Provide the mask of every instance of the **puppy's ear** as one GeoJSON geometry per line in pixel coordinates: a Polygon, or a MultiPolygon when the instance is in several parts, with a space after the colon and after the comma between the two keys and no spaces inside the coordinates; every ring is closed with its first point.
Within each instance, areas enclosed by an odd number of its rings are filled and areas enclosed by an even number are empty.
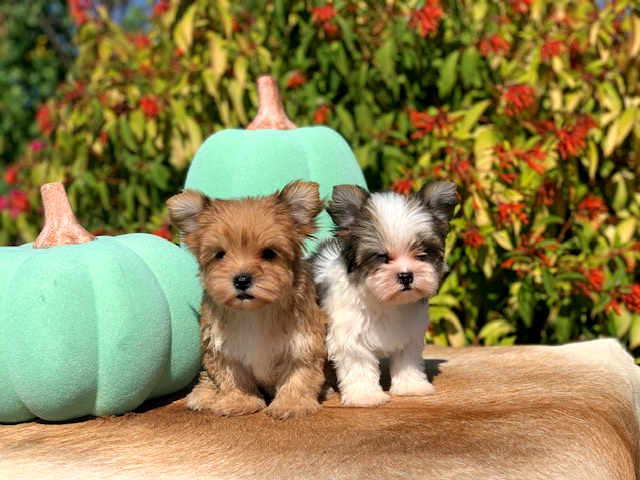
{"type": "Polygon", "coordinates": [[[316,216],[321,212],[324,207],[324,203],[319,194],[319,184],[314,182],[307,182],[298,180],[290,183],[283,188],[282,191],[276,194],[278,201],[285,205],[289,210],[300,231],[306,235],[313,233],[316,229],[315,220],[316,216]]]}
{"type": "Polygon", "coordinates": [[[332,198],[328,206],[327,211],[339,229],[347,229],[352,226],[360,210],[371,194],[358,185],[338,185],[333,188],[332,198]]]}
{"type": "Polygon", "coordinates": [[[186,189],[181,193],[173,196],[167,200],[167,204],[169,211],[171,223],[180,230],[183,234],[187,235],[196,231],[199,227],[197,220],[198,215],[207,207],[211,204],[211,199],[199,191],[186,189]]]}
{"type": "Polygon", "coordinates": [[[423,205],[443,221],[448,223],[452,216],[455,207],[459,202],[459,197],[457,193],[457,185],[451,181],[440,181],[423,185],[421,189],[414,195],[423,205]]]}

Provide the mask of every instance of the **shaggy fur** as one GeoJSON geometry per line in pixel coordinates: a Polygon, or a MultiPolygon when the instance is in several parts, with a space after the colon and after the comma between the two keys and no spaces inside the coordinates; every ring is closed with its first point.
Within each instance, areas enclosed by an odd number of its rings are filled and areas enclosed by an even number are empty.
{"type": "Polygon", "coordinates": [[[452,212],[458,201],[454,182],[439,182],[426,185],[415,195],[405,196],[393,193],[370,194],[359,187],[346,185],[336,186],[327,210],[337,226],[335,237],[320,245],[312,260],[314,276],[322,307],[328,313],[327,350],[336,372],[342,403],[349,406],[369,407],[384,404],[390,397],[380,386],[379,358],[391,358],[391,395],[422,396],[434,393],[434,389],[424,373],[420,354],[423,347],[423,338],[429,320],[427,302],[436,292],[448,268],[444,258],[444,245],[452,212]]]}
{"type": "Polygon", "coordinates": [[[427,372],[439,393],[430,397],[395,397],[379,409],[342,408],[337,396],[329,397],[318,414],[293,422],[277,422],[262,414],[222,419],[209,412],[188,411],[182,396],[154,400],[131,414],[59,424],[39,422],[0,426],[0,477],[4,480],[29,480],[82,478],[118,480],[305,479],[376,479],[389,478],[455,480],[623,480],[640,479],[638,412],[640,405],[640,370],[615,340],[603,340],[560,347],[530,346],[452,349],[428,346],[425,350],[427,372]]]}
{"type": "Polygon", "coordinates": [[[212,199],[196,191],[188,190],[169,199],[168,204],[172,223],[182,232],[184,241],[197,258],[204,291],[200,318],[204,368],[199,382],[187,398],[187,405],[193,410],[210,410],[223,417],[255,413],[265,408],[267,400],[274,398],[265,412],[277,419],[301,417],[317,412],[320,408],[318,398],[324,381],[323,366],[326,354],[324,344],[325,315],[317,305],[314,287],[307,266],[302,260],[304,240],[315,231],[315,218],[323,206],[316,182],[293,182],[281,191],[270,196],[237,200],[212,199]]]}

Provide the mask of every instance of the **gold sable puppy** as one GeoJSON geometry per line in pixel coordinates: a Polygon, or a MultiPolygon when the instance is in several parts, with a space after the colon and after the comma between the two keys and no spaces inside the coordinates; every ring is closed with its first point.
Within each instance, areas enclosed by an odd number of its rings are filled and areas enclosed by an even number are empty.
{"type": "Polygon", "coordinates": [[[326,355],[324,340],[326,317],[317,304],[315,289],[307,265],[303,260],[304,240],[316,230],[315,218],[324,207],[317,183],[296,181],[270,196],[231,200],[212,199],[197,191],[187,190],[169,199],[167,203],[172,223],[181,231],[183,240],[198,259],[204,292],[200,320],[204,369],[196,386],[187,398],[187,405],[194,410],[210,410],[219,415],[229,416],[255,413],[265,408],[268,415],[279,419],[301,417],[315,413],[321,408],[318,399],[324,382],[323,367],[326,355]],[[267,408],[261,391],[273,399],[267,408]]]}

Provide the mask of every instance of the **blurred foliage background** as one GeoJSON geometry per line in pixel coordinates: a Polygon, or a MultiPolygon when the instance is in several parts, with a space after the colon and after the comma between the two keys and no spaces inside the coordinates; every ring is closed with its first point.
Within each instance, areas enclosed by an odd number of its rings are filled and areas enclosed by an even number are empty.
{"type": "Polygon", "coordinates": [[[278,78],[287,113],[298,125],[325,124],[340,132],[352,146],[372,190],[391,189],[408,194],[429,179],[451,178],[458,183],[462,203],[454,218],[447,248],[451,271],[431,306],[432,325],[427,340],[457,346],[468,344],[554,343],[616,335],[636,356],[640,356],[640,291],[638,259],[640,255],[640,159],[640,7],[633,1],[597,2],[586,0],[435,0],[368,2],[345,0],[326,2],[244,0],[190,1],[159,0],[154,3],[32,0],[27,6],[0,9],[2,120],[0,134],[0,244],[13,245],[32,240],[42,224],[38,188],[47,181],[63,181],[80,222],[96,234],[148,231],[176,240],[176,233],[169,225],[164,201],[181,188],[189,163],[202,140],[219,129],[245,127],[257,109],[256,78],[266,72],[278,78]]]}

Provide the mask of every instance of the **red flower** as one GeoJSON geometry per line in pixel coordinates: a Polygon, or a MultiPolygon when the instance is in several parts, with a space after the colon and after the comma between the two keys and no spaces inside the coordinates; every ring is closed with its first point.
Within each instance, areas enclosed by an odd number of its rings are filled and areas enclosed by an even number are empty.
{"type": "Polygon", "coordinates": [[[539,174],[543,174],[545,171],[545,166],[535,161],[542,161],[546,158],[546,154],[540,146],[536,146],[527,151],[514,151],[516,155],[522,158],[527,164],[530,168],[534,170],[539,174]]]}
{"type": "Polygon", "coordinates": [[[620,306],[618,300],[615,298],[611,298],[611,299],[607,305],[605,310],[608,314],[609,313],[613,310],[616,314],[620,314],[620,306]]]}
{"type": "Polygon", "coordinates": [[[74,81],[71,85],[67,85],[65,89],[64,96],[67,101],[73,101],[84,96],[85,92],[85,84],[80,81],[74,81]]]}
{"type": "Polygon", "coordinates": [[[300,72],[298,69],[292,72],[287,81],[286,87],[292,89],[296,89],[303,85],[307,83],[307,79],[304,73],[300,72]]]}
{"type": "Polygon", "coordinates": [[[619,299],[625,304],[627,308],[636,312],[640,313],[640,283],[633,283],[629,288],[627,292],[621,292],[619,299]]]}
{"type": "Polygon", "coordinates": [[[147,118],[157,118],[159,114],[162,110],[162,106],[160,104],[157,97],[147,94],[142,97],[139,102],[140,107],[147,118]]]}
{"type": "Polygon", "coordinates": [[[498,202],[498,217],[497,222],[499,226],[503,227],[515,220],[519,219],[524,225],[529,223],[525,210],[525,203],[512,203],[498,202]]]}
{"type": "Polygon", "coordinates": [[[13,219],[17,218],[20,213],[25,211],[28,209],[29,205],[28,199],[25,193],[17,190],[11,190],[7,196],[0,197],[0,211],[5,210],[9,210],[10,215],[13,219]]]}
{"type": "Polygon", "coordinates": [[[604,286],[605,278],[605,273],[604,269],[600,267],[595,267],[584,273],[588,285],[592,290],[600,292],[604,286]]]}
{"type": "Polygon", "coordinates": [[[582,267],[577,270],[585,277],[585,280],[577,283],[578,288],[590,299],[594,300],[593,292],[601,292],[605,281],[605,272],[603,268],[599,267],[592,268],[588,270],[582,267]]]}
{"type": "Polygon", "coordinates": [[[163,15],[165,13],[171,8],[171,4],[170,0],[160,0],[154,4],[153,9],[153,14],[155,17],[159,17],[163,15]]]}
{"type": "Polygon", "coordinates": [[[590,129],[597,125],[595,121],[588,116],[582,115],[574,125],[568,125],[561,128],[554,127],[555,132],[558,142],[557,148],[560,155],[563,159],[573,156],[578,156],[586,146],[586,137],[588,136],[590,129]]]}
{"type": "Polygon", "coordinates": [[[408,177],[395,180],[390,187],[392,191],[403,195],[407,195],[411,192],[413,185],[413,178],[411,174],[408,177]]]}
{"type": "Polygon", "coordinates": [[[494,150],[498,158],[499,166],[501,170],[511,169],[519,161],[523,161],[531,168],[541,175],[546,170],[544,165],[538,162],[543,161],[547,155],[540,146],[536,146],[526,151],[514,148],[506,150],[503,145],[495,145],[494,150]]]}
{"type": "Polygon", "coordinates": [[[87,12],[89,12],[92,6],[91,0],[69,0],[68,4],[68,8],[70,16],[74,19],[76,25],[81,26],[87,22],[88,18],[87,12]]]}
{"type": "Polygon", "coordinates": [[[542,185],[538,189],[536,193],[536,200],[535,202],[536,206],[544,205],[549,206],[553,205],[555,197],[557,193],[557,185],[552,180],[544,179],[542,185]]]}
{"type": "Polygon", "coordinates": [[[168,224],[165,224],[160,227],[152,231],[151,233],[155,235],[170,241],[173,241],[173,235],[171,232],[168,224]]]}
{"type": "Polygon", "coordinates": [[[577,204],[577,218],[584,220],[594,220],[603,213],[607,213],[608,209],[603,199],[592,194],[588,194],[577,204]]]}
{"type": "Polygon", "coordinates": [[[486,57],[491,53],[499,55],[504,55],[508,53],[510,49],[511,45],[507,40],[503,38],[498,35],[492,35],[490,36],[485,36],[479,43],[479,49],[481,56],[486,57]]]}
{"type": "Polygon", "coordinates": [[[519,14],[525,14],[527,13],[532,2],[532,0],[510,0],[511,6],[514,11],[514,13],[519,14]]]}
{"type": "Polygon", "coordinates": [[[311,8],[311,12],[312,20],[318,24],[330,20],[337,15],[337,11],[335,9],[332,5],[327,5],[322,7],[315,7],[311,8]]]}
{"type": "Polygon", "coordinates": [[[412,124],[418,131],[411,133],[411,139],[419,139],[430,133],[434,130],[441,135],[451,130],[453,122],[447,113],[442,108],[438,108],[438,112],[434,117],[426,112],[420,112],[413,110],[408,113],[412,124]]]}
{"type": "Polygon", "coordinates": [[[565,43],[561,40],[556,39],[554,40],[546,40],[541,47],[540,51],[540,55],[541,61],[545,62],[552,57],[558,56],[562,54],[565,49],[565,43]]]}
{"type": "Polygon", "coordinates": [[[466,246],[476,249],[480,247],[485,244],[485,240],[476,227],[471,227],[462,233],[462,237],[463,243],[466,246]]]}
{"type": "Polygon", "coordinates": [[[313,115],[313,117],[314,123],[318,124],[322,124],[326,123],[326,119],[328,114],[330,111],[330,107],[327,105],[320,105],[316,110],[313,115]]]}
{"type": "Polygon", "coordinates": [[[38,124],[40,132],[44,135],[49,135],[53,132],[54,124],[51,118],[50,114],[50,110],[46,104],[42,104],[38,109],[36,115],[36,120],[38,124]]]}
{"type": "Polygon", "coordinates": [[[29,147],[31,151],[35,153],[36,152],[40,151],[46,148],[46,143],[41,140],[34,140],[29,143],[29,147]]]}
{"type": "Polygon", "coordinates": [[[556,127],[555,123],[551,120],[536,120],[532,122],[532,125],[535,130],[537,134],[543,135],[553,131],[555,131],[556,127]]]}
{"type": "Polygon", "coordinates": [[[27,195],[23,192],[16,190],[12,190],[10,193],[10,201],[13,207],[17,209],[20,212],[26,211],[29,206],[27,195]]]}
{"type": "Polygon", "coordinates": [[[511,257],[501,262],[501,267],[506,269],[510,269],[513,265],[515,261],[515,258],[511,257]]]}
{"type": "Polygon", "coordinates": [[[333,22],[333,18],[337,15],[337,11],[335,9],[332,5],[327,5],[322,7],[314,7],[310,9],[312,21],[323,29],[327,35],[332,36],[337,33],[337,27],[333,22]]]}
{"type": "Polygon", "coordinates": [[[151,45],[151,41],[149,37],[144,34],[139,33],[137,34],[131,34],[128,36],[129,40],[134,46],[137,49],[143,49],[148,47],[151,45]]]}
{"type": "Polygon", "coordinates": [[[19,173],[21,169],[18,165],[15,165],[7,167],[3,175],[4,182],[8,185],[13,185],[17,182],[17,178],[19,173]]]}
{"type": "Polygon", "coordinates": [[[419,27],[421,37],[423,38],[432,33],[436,33],[444,12],[439,0],[426,0],[425,6],[420,9],[412,11],[409,22],[409,27],[414,28],[419,27]]]}
{"type": "Polygon", "coordinates": [[[333,36],[337,34],[338,30],[337,26],[332,22],[324,22],[323,24],[323,28],[325,32],[328,36],[333,36]]]}
{"type": "Polygon", "coordinates": [[[505,104],[505,110],[508,116],[512,117],[531,107],[535,100],[535,96],[533,88],[527,85],[519,84],[510,87],[503,92],[502,98],[505,104]]]}

